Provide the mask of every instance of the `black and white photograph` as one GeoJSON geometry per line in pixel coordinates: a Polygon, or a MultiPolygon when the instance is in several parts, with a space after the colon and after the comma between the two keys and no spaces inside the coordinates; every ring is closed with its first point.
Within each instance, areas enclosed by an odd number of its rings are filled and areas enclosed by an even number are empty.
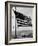
{"type": "Polygon", "coordinates": [[[25,43],[29,43],[36,42],[37,38],[36,37],[36,31],[37,33],[36,27],[37,19],[36,21],[37,12],[36,14],[37,10],[36,7],[37,9],[37,4],[35,3],[30,3],[16,2],[9,2],[9,1],[5,3],[5,34],[6,32],[5,37],[5,44],[12,44],[25,43]]]}
{"type": "Polygon", "coordinates": [[[15,14],[10,17],[12,17],[11,21],[12,19],[12,29],[11,27],[12,31],[12,37],[17,38],[32,38],[33,36],[32,23],[32,8],[22,7],[13,7],[12,10],[12,14],[15,14]],[[16,25],[14,24],[16,23],[16,25]],[[16,27],[16,31],[15,29],[16,27]],[[15,20],[15,23],[14,22],[15,20]]]}

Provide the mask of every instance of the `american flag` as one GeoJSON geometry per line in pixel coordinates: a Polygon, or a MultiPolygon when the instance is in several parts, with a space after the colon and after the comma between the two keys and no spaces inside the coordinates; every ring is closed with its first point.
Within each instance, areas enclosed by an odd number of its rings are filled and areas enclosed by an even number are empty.
{"type": "Polygon", "coordinates": [[[22,27],[28,26],[32,26],[31,19],[32,18],[29,18],[21,13],[20,13],[16,11],[13,12],[15,13],[18,26],[24,26],[22,27]]]}

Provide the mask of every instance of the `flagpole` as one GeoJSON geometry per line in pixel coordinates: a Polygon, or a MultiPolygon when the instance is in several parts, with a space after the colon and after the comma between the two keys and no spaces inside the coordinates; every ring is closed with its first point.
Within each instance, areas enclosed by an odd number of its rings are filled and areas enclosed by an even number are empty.
{"type": "MultiPolygon", "coordinates": [[[[16,29],[16,14],[15,17],[15,38],[17,38],[16,29]]],[[[15,6],[15,10],[16,12],[16,8],[15,6]]]]}

